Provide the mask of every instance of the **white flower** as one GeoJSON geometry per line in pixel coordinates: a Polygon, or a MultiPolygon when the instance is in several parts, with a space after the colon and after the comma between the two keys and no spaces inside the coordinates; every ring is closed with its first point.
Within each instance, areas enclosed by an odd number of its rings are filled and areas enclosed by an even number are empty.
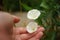
{"type": "Polygon", "coordinates": [[[27,25],[26,29],[28,33],[32,33],[36,31],[38,27],[38,24],[35,22],[31,22],[27,25]]]}
{"type": "Polygon", "coordinates": [[[34,20],[38,18],[40,16],[41,12],[40,11],[36,9],[33,9],[29,11],[27,15],[27,18],[30,19],[34,19],[34,20]]]}

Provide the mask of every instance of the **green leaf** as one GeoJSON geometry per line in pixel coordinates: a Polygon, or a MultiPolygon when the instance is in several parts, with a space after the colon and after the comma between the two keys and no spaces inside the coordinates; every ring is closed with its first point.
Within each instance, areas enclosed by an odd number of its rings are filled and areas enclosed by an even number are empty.
{"type": "Polygon", "coordinates": [[[42,7],[46,9],[49,9],[48,4],[47,6],[46,2],[43,1],[40,5],[40,7],[42,7]]]}
{"type": "Polygon", "coordinates": [[[27,5],[22,3],[23,4],[21,4],[23,8],[27,11],[31,10],[32,8],[27,5]]]}

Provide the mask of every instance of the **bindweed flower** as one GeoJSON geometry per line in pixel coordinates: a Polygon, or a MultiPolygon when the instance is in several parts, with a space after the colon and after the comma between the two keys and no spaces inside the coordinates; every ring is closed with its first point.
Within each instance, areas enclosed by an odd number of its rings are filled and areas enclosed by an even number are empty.
{"type": "Polygon", "coordinates": [[[30,22],[27,26],[26,28],[28,33],[32,33],[36,31],[38,27],[38,24],[35,22],[30,22]]]}
{"type": "Polygon", "coordinates": [[[27,15],[27,18],[30,19],[36,20],[34,19],[36,19],[40,16],[41,12],[40,11],[36,9],[33,9],[29,11],[27,15]]]}
{"type": "MultiPolygon", "coordinates": [[[[33,20],[37,19],[40,15],[41,14],[39,10],[35,9],[30,10],[27,14],[27,18],[33,20]]],[[[38,27],[38,24],[35,22],[31,22],[27,25],[26,30],[27,28],[27,32],[32,33],[36,31],[38,27]]]]}

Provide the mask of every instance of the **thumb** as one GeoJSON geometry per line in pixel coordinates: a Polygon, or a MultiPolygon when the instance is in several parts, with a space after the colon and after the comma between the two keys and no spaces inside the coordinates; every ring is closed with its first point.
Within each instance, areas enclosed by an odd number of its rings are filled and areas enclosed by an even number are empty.
{"type": "Polygon", "coordinates": [[[20,21],[19,17],[17,17],[13,15],[12,14],[13,18],[13,22],[16,23],[20,21]]]}

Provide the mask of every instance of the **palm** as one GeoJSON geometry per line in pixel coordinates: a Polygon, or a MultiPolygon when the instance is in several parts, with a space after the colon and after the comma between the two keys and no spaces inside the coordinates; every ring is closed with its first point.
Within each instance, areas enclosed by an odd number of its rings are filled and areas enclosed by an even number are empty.
{"type": "Polygon", "coordinates": [[[38,29],[35,33],[29,34],[26,30],[25,28],[19,27],[20,28],[15,28],[15,33],[14,31],[15,37],[15,39],[18,40],[39,40],[39,38],[41,38],[43,34],[44,29],[42,27],[38,28],[38,29]]]}

